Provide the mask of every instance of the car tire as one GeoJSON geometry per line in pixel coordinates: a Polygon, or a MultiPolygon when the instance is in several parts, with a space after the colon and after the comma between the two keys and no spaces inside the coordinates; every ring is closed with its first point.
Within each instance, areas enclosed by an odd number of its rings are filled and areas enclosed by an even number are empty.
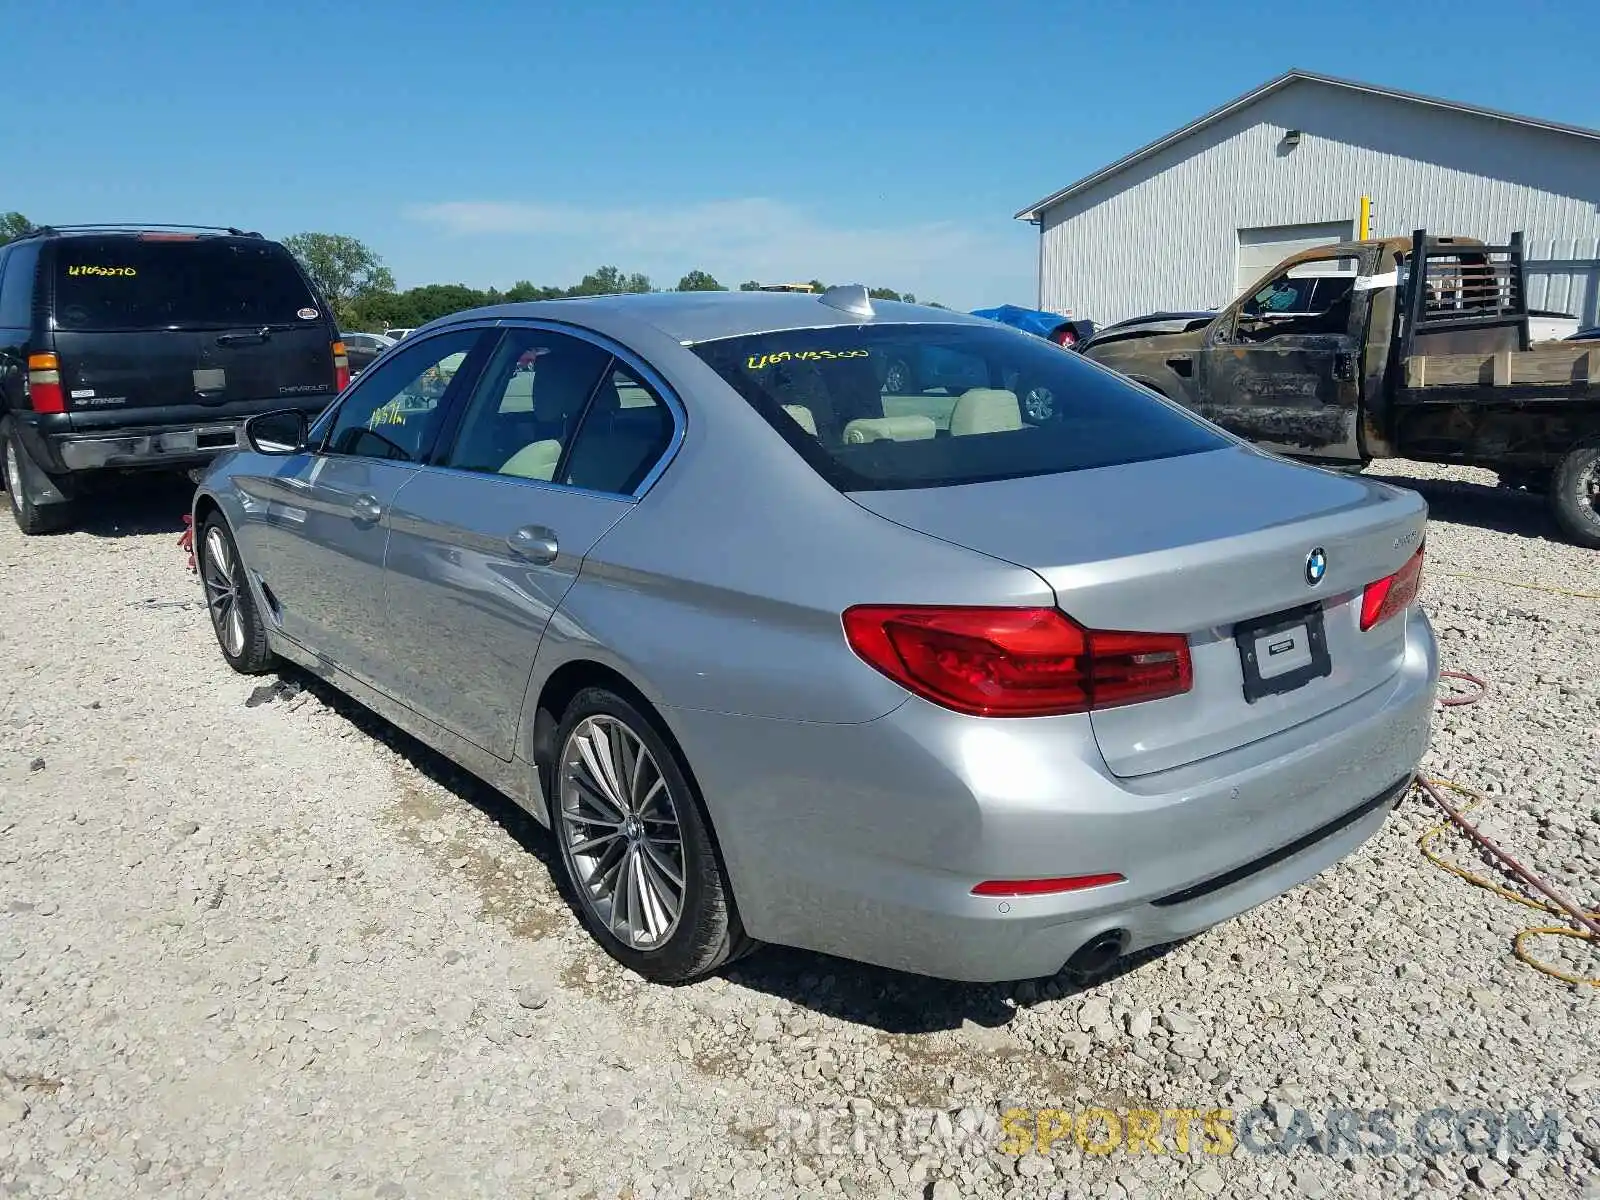
{"type": "Polygon", "coordinates": [[[205,520],[196,543],[196,567],[200,577],[213,630],[224,658],[235,671],[248,675],[262,674],[272,667],[275,657],[268,645],[267,632],[254,598],[234,538],[220,513],[213,513],[205,520]]]}
{"type": "Polygon", "coordinates": [[[1572,449],[1559,463],[1551,476],[1548,497],[1556,522],[1573,542],[1589,548],[1600,549],[1600,439],[1572,449]]]}
{"type": "Polygon", "coordinates": [[[65,530],[71,523],[72,509],[70,502],[60,502],[53,504],[41,504],[29,487],[21,458],[26,452],[8,430],[0,435],[0,476],[3,480],[13,518],[21,532],[29,536],[65,530]]]}
{"type": "Polygon", "coordinates": [[[587,931],[614,959],[645,978],[662,983],[684,983],[705,976],[755,947],[743,930],[703,806],[678,757],[652,721],[628,700],[601,687],[580,691],[568,705],[557,730],[549,773],[550,822],[570,899],[587,931]]]}

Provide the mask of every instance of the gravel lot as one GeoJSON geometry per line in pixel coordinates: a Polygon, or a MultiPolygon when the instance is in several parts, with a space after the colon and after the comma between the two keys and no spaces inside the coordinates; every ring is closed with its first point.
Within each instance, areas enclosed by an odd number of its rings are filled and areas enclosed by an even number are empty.
{"type": "MultiPolygon", "coordinates": [[[[743,1195],[1159,1197],[1205,1195],[1600,1197],[1600,1040],[1591,993],[1544,977],[1510,957],[1511,936],[1539,918],[1428,865],[1415,844],[1436,815],[1415,796],[1357,856],[1292,894],[1093,987],[949,985],[773,949],[693,988],[653,988],[617,968],[579,932],[550,879],[548,839],[500,797],[346,700],[296,674],[245,681],[224,667],[175,541],[187,493],[175,485],[121,498],[121,517],[63,537],[25,539],[0,520],[0,645],[8,684],[0,693],[0,1193],[33,1196],[556,1196],[624,1198],[743,1195]],[[1286,1155],[1191,1136],[1183,1152],[1165,1116],[1157,1152],[1108,1143],[1104,1116],[1040,1153],[1003,1153],[1015,1137],[1095,1106],[1131,1129],[1130,1109],[1253,1110],[1256,1144],[1295,1145],[1286,1155]],[[1461,1148],[1447,1119],[1430,1146],[1414,1145],[1415,1118],[1439,1106],[1555,1117],[1544,1145],[1461,1148]],[[1340,1109],[1393,1111],[1399,1149],[1386,1154],[1302,1138],[1340,1109]]],[[[1574,896],[1600,900],[1600,602],[1512,586],[1514,582],[1600,593],[1600,555],[1555,542],[1539,501],[1491,489],[1492,475],[1387,461],[1368,472],[1422,487],[1434,508],[1425,596],[1449,666],[1493,677],[1484,703],[1441,713],[1428,770],[1487,790],[1484,828],[1574,896]]],[[[1582,943],[1544,944],[1540,952],[1585,974],[1600,974],[1582,943]]]]}

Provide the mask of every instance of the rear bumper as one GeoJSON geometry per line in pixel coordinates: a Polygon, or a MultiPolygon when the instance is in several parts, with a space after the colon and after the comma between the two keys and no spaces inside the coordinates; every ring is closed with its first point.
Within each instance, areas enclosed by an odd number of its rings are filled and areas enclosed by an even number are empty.
{"type": "Polygon", "coordinates": [[[218,410],[191,405],[162,408],[43,414],[24,410],[11,415],[20,438],[37,464],[48,474],[58,476],[103,470],[174,469],[203,466],[219,455],[242,444],[242,424],[248,417],[269,411],[295,409],[305,412],[310,421],[336,398],[332,393],[232,403],[218,410]]]}
{"type": "Polygon", "coordinates": [[[755,937],[943,978],[994,982],[1052,975],[1087,942],[1114,932],[1127,952],[1183,939],[1259,905],[1337,863],[1377,831],[1404,792],[1428,745],[1438,667],[1433,633],[1419,609],[1407,614],[1406,649],[1400,670],[1381,686],[1300,726],[1195,763],[1130,779],[1110,775],[1083,718],[999,721],[959,717],[914,700],[872,723],[831,726],[752,720],[688,710],[665,711],[705,794],[746,926],[755,937]],[[1002,899],[971,894],[977,882],[1104,873],[1121,873],[1125,882],[1072,893],[1002,899]]]}
{"type": "Polygon", "coordinates": [[[80,471],[124,467],[181,467],[203,463],[223,451],[235,448],[239,443],[241,422],[234,421],[122,434],[77,434],[57,435],[53,440],[57,460],[66,471],[80,471]]]}

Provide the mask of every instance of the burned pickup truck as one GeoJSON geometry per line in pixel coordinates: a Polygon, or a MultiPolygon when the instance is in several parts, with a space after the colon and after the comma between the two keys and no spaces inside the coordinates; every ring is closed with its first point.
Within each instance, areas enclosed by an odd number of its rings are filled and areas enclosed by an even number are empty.
{"type": "Polygon", "coordinates": [[[1584,341],[1530,343],[1521,234],[1502,247],[1417,231],[1414,236],[1340,244],[1295,254],[1217,314],[1175,314],[1183,319],[1134,321],[1104,329],[1086,344],[1083,353],[1270,451],[1324,465],[1358,469],[1374,458],[1393,456],[1494,469],[1505,483],[1546,493],[1561,528],[1577,543],[1600,549],[1600,342],[1584,341]]]}

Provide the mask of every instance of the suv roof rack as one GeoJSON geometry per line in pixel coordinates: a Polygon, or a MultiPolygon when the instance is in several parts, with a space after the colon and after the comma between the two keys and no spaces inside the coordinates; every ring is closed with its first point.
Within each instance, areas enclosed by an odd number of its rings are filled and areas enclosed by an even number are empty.
{"type": "Polygon", "coordinates": [[[64,232],[157,232],[165,230],[187,230],[208,231],[232,235],[259,238],[263,236],[259,233],[229,226],[199,225],[168,223],[105,222],[97,223],[41,225],[21,237],[43,236],[64,232]]]}

